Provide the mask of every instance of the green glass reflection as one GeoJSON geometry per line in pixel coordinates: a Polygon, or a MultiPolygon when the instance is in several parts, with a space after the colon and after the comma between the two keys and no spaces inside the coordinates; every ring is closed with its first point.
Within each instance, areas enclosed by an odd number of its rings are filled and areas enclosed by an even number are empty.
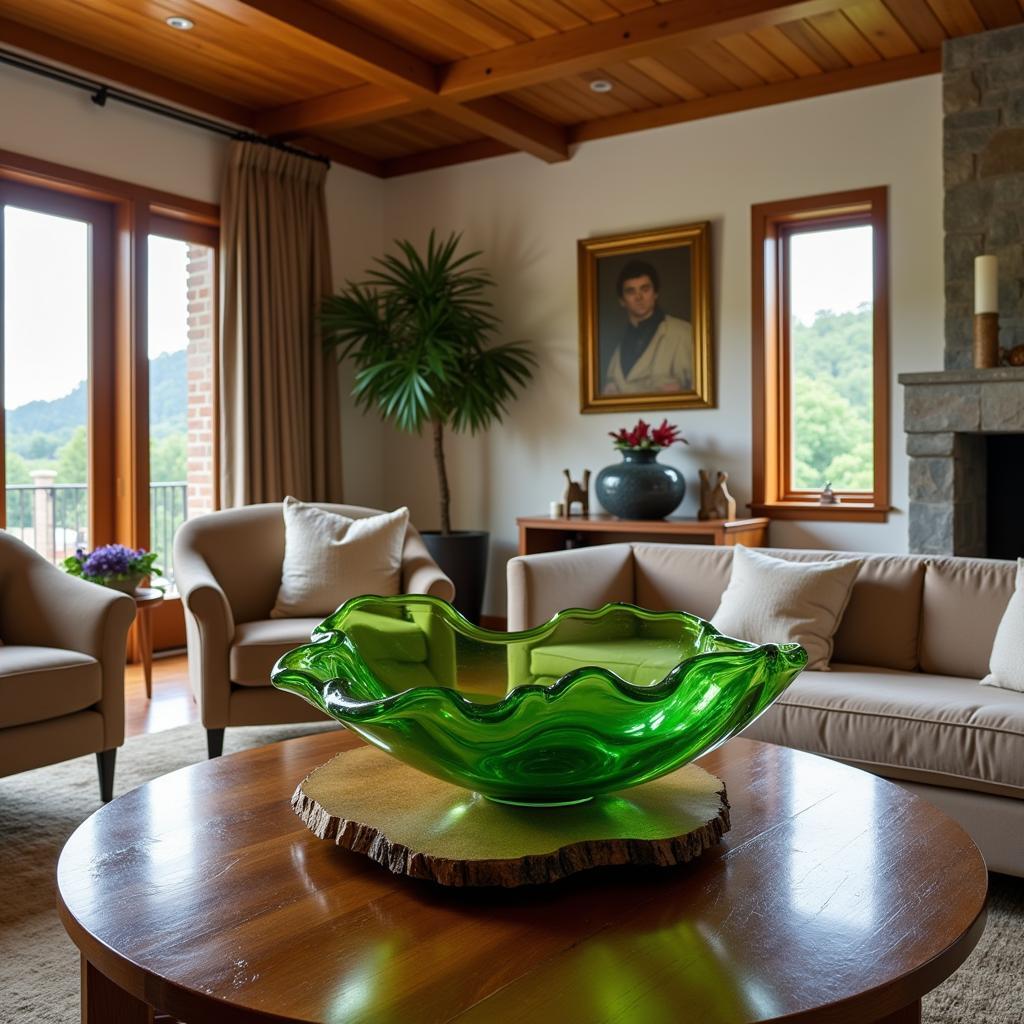
{"type": "Polygon", "coordinates": [[[757,645],[721,635],[710,623],[684,612],[654,612],[621,603],[594,610],[570,609],[531,630],[509,633],[486,631],[469,623],[445,602],[432,597],[404,595],[390,598],[367,596],[350,600],[316,628],[311,643],[284,654],[271,673],[274,686],[296,693],[383,750],[422,771],[504,802],[561,805],[647,782],[680,767],[721,744],[755,719],[782,693],[807,663],[807,653],[797,644],[757,645]]]}

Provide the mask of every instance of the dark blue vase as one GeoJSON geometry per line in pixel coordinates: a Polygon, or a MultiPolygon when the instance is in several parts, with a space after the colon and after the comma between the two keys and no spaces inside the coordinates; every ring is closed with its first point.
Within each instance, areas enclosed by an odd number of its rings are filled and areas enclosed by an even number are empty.
{"type": "Polygon", "coordinates": [[[602,506],[617,518],[650,520],[665,518],[679,506],[685,495],[686,486],[684,476],[674,468],[657,462],[657,451],[652,449],[624,449],[622,453],[622,463],[603,468],[596,478],[595,493],[602,506]]]}

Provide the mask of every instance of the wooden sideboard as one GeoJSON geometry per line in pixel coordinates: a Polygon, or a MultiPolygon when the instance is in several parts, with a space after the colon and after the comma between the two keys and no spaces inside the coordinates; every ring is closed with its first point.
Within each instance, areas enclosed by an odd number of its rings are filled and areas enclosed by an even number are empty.
{"type": "Polygon", "coordinates": [[[658,520],[622,520],[607,514],[561,517],[539,516],[517,518],[520,555],[557,551],[573,547],[636,541],[722,545],[767,546],[769,518],[762,517],[728,520],[701,520],[690,518],[670,518],[658,520]]]}

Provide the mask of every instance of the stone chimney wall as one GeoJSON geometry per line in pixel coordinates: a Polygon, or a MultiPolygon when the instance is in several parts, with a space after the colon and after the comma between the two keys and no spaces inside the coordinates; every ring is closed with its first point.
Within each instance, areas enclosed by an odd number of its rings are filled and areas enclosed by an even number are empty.
{"type": "Polygon", "coordinates": [[[975,256],[990,252],[999,258],[1000,346],[1007,349],[1024,344],[1024,25],[948,40],[943,49],[945,232],[945,368],[950,371],[972,367],[972,348],[975,256]]]}

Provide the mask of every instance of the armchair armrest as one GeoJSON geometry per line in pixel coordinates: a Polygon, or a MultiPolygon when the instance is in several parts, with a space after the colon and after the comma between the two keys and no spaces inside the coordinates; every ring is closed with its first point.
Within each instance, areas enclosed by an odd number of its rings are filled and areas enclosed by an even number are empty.
{"type": "Polygon", "coordinates": [[[202,722],[206,728],[220,728],[227,724],[230,693],[230,652],[235,630],[234,615],[226,595],[203,556],[195,549],[179,543],[177,537],[174,552],[175,575],[185,616],[189,655],[188,664],[190,683],[199,706],[202,722]]]}
{"type": "Polygon", "coordinates": [[[96,659],[100,666],[102,685],[101,698],[94,708],[103,716],[104,749],[116,748],[124,741],[124,676],[127,635],[135,615],[135,603],[128,595],[68,575],[28,549],[4,551],[4,559],[11,563],[0,603],[0,632],[5,643],[58,648],[76,651],[96,659]]]}
{"type": "Polygon", "coordinates": [[[515,631],[531,628],[546,622],[557,612],[571,607],[595,608],[614,601],[633,602],[635,593],[633,553],[630,544],[612,544],[547,553],[514,557],[507,564],[508,610],[508,630],[515,631]]]}
{"type": "Polygon", "coordinates": [[[402,559],[402,589],[404,593],[428,595],[451,601],[455,593],[454,584],[441,570],[431,556],[418,532],[411,525],[407,530],[402,559]]]}

